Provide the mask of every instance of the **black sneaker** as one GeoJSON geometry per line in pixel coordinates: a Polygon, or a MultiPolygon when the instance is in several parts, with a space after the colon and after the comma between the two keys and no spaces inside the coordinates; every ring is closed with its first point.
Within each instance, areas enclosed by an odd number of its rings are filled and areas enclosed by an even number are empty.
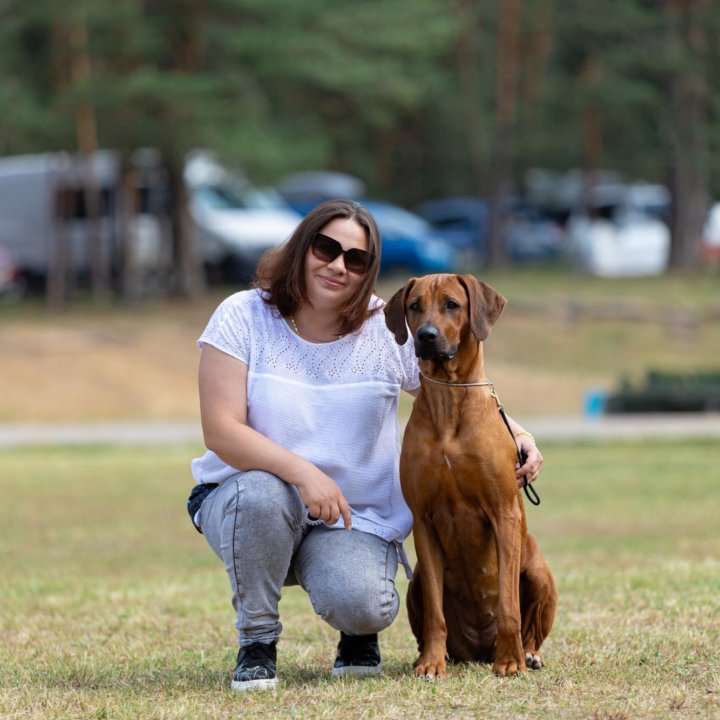
{"type": "Polygon", "coordinates": [[[332,672],[332,677],[341,677],[351,675],[374,675],[382,672],[382,664],[377,634],[354,636],[347,635],[341,632],[341,636],[337,651],[337,655],[332,672]]]}
{"type": "Polygon", "coordinates": [[[256,642],[240,648],[237,658],[237,666],[234,672],[231,686],[233,690],[240,691],[275,688],[278,684],[278,680],[276,676],[276,643],[267,644],[256,642]]]}

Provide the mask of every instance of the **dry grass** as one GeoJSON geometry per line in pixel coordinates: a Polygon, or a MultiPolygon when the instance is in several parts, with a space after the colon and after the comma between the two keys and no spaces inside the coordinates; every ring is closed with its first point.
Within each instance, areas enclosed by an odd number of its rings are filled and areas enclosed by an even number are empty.
{"type": "Polygon", "coordinates": [[[386,670],[381,680],[332,681],[328,675],[337,635],[315,616],[302,590],[289,588],[282,601],[283,637],[280,647],[281,689],[274,693],[237,696],[227,688],[236,650],[223,568],[188,521],[182,504],[190,484],[188,461],[201,448],[186,446],[153,449],[65,448],[0,452],[0,668],[0,717],[29,719],[144,718],[152,719],[261,717],[276,718],[453,718],[618,720],[720,718],[720,673],[717,650],[720,639],[720,538],[717,531],[720,503],[713,443],[664,443],[546,444],[541,507],[528,509],[530,528],[538,537],[559,583],[561,599],[556,625],[544,649],[547,668],[519,679],[496,679],[485,665],[453,667],[445,683],[425,684],[410,675],[415,650],[404,610],[381,639],[386,670]]]}
{"type": "Polygon", "coordinates": [[[197,413],[197,394],[196,390],[197,356],[194,345],[217,298],[208,298],[196,305],[170,302],[132,309],[75,307],[62,314],[48,314],[42,307],[32,306],[18,310],[5,310],[7,316],[0,325],[0,395],[3,399],[0,409],[0,421],[53,421],[64,420],[193,418],[197,413]]]}
{"type": "MultiPolygon", "coordinates": [[[[446,683],[425,684],[410,677],[415,648],[404,611],[382,638],[385,676],[371,681],[330,681],[329,674],[336,637],[314,614],[302,590],[289,588],[281,601],[285,630],[280,648],[281,689],[276,693],[238,697],[227,688],[235,652],[226,580],[220,565],[184,515],[184,498],[190,486],[189,460],[200,447],[25,449],[0,453],[0,718],[149,718],[153,719],[262,717],[281,718],[564,718],[582,720],[639,720],[647,718],[720,718],[720,546],[716,448],[710,443],[659,443],[544,445],[546,464],[541,483],[542,507],[529,509],[529,520],[556,575],[562,597],[557,622],[545,649],[547,669],[518,679],[497,680],[486,666],[453,667],[446,683]]],[[[588,385],[613,385],[621,374],[637,376],[647,368],[716,367],[720,351],[720,325],[717,321],[717,276],[656,278],[639,281],[603,281],[550,271],[482,275],[511,301],[487,345],[487,368],[507,406],[515,417],[578,413],[588,385]],[[628,302],[648,309],[648,322],[586,317],[570,323],[562,309],[569,300],[611,306],[628,302]],[[678,306],[703,316],[694,332],[675,334],[661,318],[678,306]]],[[[0,421],[196,418],[196,339],[224,291],[193,304],[166,302],[128,309],[75,307],[52,316],[39,306],[0,307],[0,421]]],[[[403,280],[383,282],[382,292],[387,298],[403,280]]]]}
{"type": "MultiPolygon", "coordinates": [[[[502,274],[480,274],[509,298],[509,305],[486,345],[486,367],[508,409],[519,418],[556,414],[580,414],[585,390],[592,385],[615,386],[620,376],[639,377],[648,367],[677,368],[715,367],[720,356],[720,325],[717,321],[717,277],[712,275],[610,281],[553,271],[525,270],[502,274]],[[678,308],[698,312],[702,318],[693,332],[678,335],[665,320],[678,308]],[[610,307],[610,318],[585,317],[571,323],[563,311],[569,301],[590,306],[601,304],[610,307]],[[631,304],[647,310],[647,322],[614,319],[612,307],[631,304]]],[[[194,344],[212,311],[229,290],[215,292],[194,303],[164,302],[131,308],[92,308],[78,305],[61,314],[49,314],[39,305],[0,308],[0,421],[41,421],[115,419],[191,419],[197,417],[196,375],[197,355],[194,344]]],[[[379,290],[387,298],[403,283],[403,278],[384,280],[379,290]]]]}

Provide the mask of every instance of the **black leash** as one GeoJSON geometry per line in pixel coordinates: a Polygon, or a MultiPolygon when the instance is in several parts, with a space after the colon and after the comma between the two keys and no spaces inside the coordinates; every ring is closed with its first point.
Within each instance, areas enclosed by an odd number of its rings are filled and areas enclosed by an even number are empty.
{"type": "MultiPolygon", "coordinates": [[[[520,466],[524,465],[527,458],[527,454],[526,451],[519,448],[503,407],[498,401],[498,408],[501,416],[516,446],[517,458],[520,466]]],[[[523,489],[529,502],[536,506],[540,504],[541,501],[539,495],[534,487],[528,480],[527,475],[525,475],[523,489]]]]}

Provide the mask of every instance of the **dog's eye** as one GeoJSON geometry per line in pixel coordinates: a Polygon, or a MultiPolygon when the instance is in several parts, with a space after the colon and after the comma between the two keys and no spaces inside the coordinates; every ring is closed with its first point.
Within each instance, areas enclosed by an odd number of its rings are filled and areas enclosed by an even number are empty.
{"type": "Polygon", "coordinates": [[[420,310],[420,305],[419,301],[414,301],[414,302],[410,304],[409,309],[414,312],[419,312],[420,310]]]}
{"type": "Polygon", "coordinates": [[[450,300],[446,302],[446,309],[453,310],[459,308],[460,306],[458,303],[452,300],[450,300]]]}

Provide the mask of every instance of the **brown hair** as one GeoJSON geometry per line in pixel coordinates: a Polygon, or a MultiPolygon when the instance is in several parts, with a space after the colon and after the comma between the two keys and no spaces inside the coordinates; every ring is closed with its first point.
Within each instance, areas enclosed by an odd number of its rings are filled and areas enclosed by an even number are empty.
{"type": "Polygon", "coordinates": [[[379,268],[381,243],[379,231],[374,219],[368,210],[352,200],[330,200],[314,208],[299,224],[289,239],[280,247],[266,252],[261,258],[257,267],[253,286],[264,290],[264,302],[277,307],[282,316],[292,317],[302,302],[308,302],[307,290],[305,282],[305,259],[312,240],[328,223],[337,218],[353,219],[364,230],[368,243],[368,250],[374,257],[358,291],[348,301],[341,311],[339,335],[344,335],[358,330],[371,312],[368,306],[376,281],[379,268]]]}

